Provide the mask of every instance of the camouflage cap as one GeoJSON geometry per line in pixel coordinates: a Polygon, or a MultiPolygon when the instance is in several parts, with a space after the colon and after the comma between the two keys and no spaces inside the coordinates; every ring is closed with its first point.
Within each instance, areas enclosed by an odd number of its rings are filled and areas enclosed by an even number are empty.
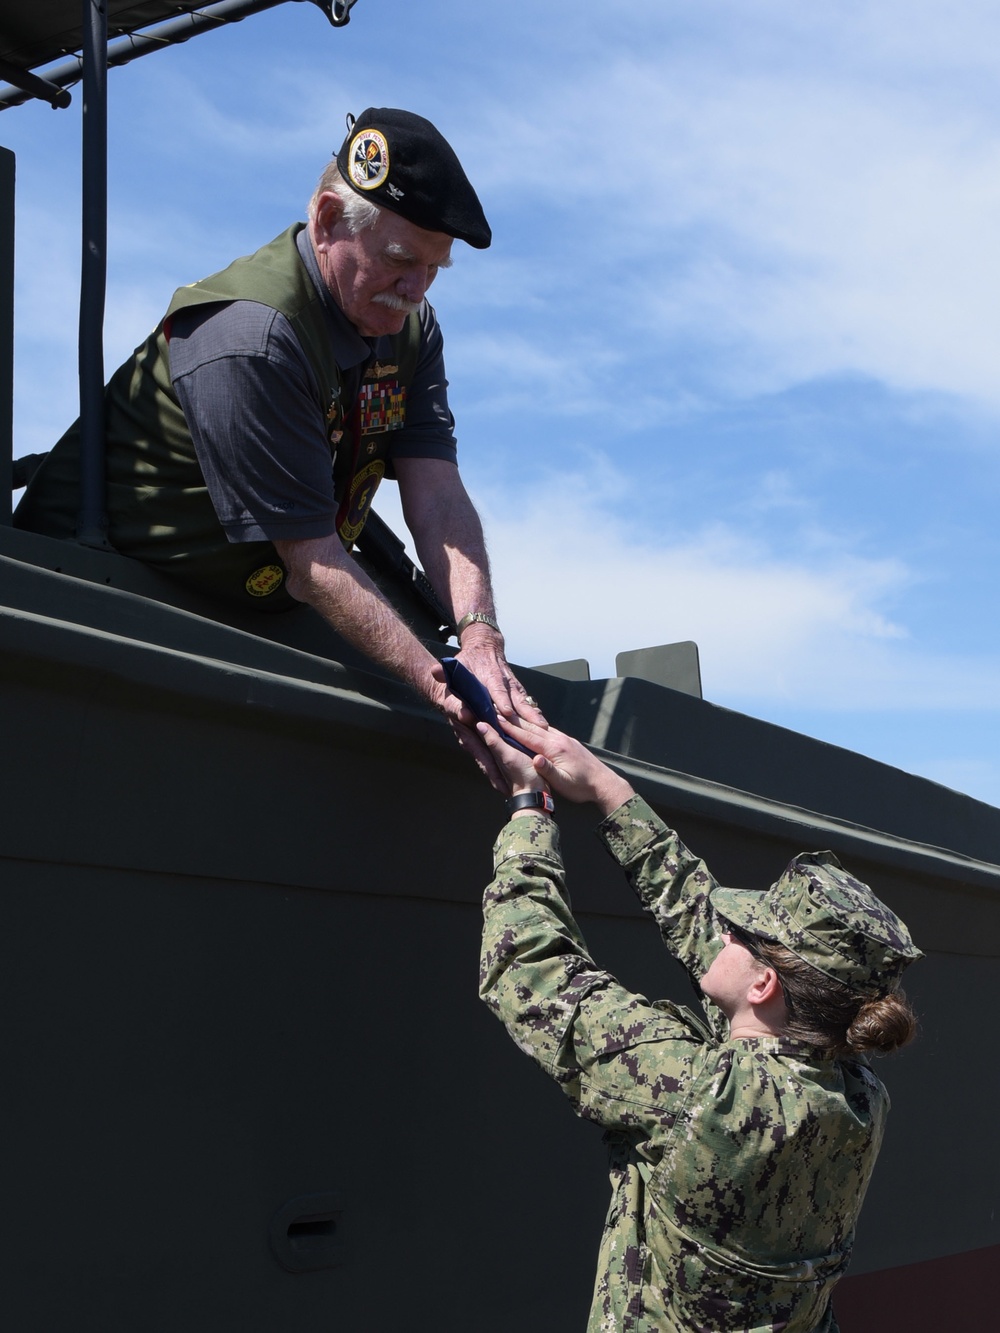
{"type": "Polygon", "coordinates": [[[855,989],[875,994],[893,989],[906,966],[924,955],[914,944],[905,924],[875,896],[871,889],[844,870],[833,852],[824,851],[796,856],[776,883],[766,893],[720,888],[711,893],[711,903],[718,914],[746,933],[778,942],[819,971],[855,989]]]}

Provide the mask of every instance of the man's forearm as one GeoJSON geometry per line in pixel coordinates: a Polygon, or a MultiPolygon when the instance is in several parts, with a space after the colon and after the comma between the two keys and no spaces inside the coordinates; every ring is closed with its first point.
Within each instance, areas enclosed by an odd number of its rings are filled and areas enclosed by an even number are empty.
{"type": "Polygon", "coordinates": [[[498,791],[508,790],[493,760],[473,727],[468,726],[468,715],[459,698],[447,688],[443,666],[416,637],[345,550],[335,533],[327,538],[274,543],[288,571],[288,590],[292,596],[312,606],[348,641],[375,662],[403,680],[446,716],[458,741],[498,791]]]}
{"type": "Polygon", "coordinates": [[[438,594],[451,609],[456,622],[470,611],[482,611],[493,616],[494,606],[489,564],[481,521],[454,465],[436,460],[398,460],[396,466],[399,475],[404,517],[413,539],[419,562],[438,594]]]}
{"type": "MultiPolygon", "coordinates": [[[[435,459],[398,459],[395,463],[405,521],[415,542],[418,557],[440,597],[449,605],[457,625],[470,613],[480,612],[496,621],[488,560],[481,522],[454,464],[435,459]]],[[[500,715],[510,720],[521,716],[543,724],[543,716],[507,664],[504,638],[499,631],[480,621],[469,625],[460,635],[460,656],[465,665],[477,675],[489,692],[500,715]]]]}
{"type": "Polygon", "coordinates": [[[351,644],[439,706],[443,689],[430,674],[436,661],[396,613],[364,572],[346,552],[334,534],[329,538],[291,542],[276,542],[275,546],[288,570],[288,588],[291,595],[313,607],[351,644]]]}
{"type": "Polygon", "coordinates": [[[429,544],[422,555],[418,549],[419,562],[446,606],[451,608],[455,624],[459,623],[469,612],[482,612],[495,620],[496,613],[488,557],[482,539],[477,546],[468,542],[455,542],[437,547],[429,544]]]}

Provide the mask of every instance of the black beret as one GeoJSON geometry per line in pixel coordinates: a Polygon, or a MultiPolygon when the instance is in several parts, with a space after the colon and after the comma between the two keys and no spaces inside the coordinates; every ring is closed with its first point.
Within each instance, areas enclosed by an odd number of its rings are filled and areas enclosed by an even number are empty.
{"type": "Polygon", "coordinates": [[[388,108],[368,108],[352,124],[336,158],[342,176],[355,192],[382,207],[393,211],[425,230],[444,233],[482,250],[490,246],[492,235],[479,200],[451,146],[428,120],[407,111],[388,108]]]}

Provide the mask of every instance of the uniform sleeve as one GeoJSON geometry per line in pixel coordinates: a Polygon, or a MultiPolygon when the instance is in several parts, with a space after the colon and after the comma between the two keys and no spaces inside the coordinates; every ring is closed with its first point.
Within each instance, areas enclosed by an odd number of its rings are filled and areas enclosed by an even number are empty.
{"type": "Polygon", "coordinates": [[[556,826],[542,815],[511,820],[496,840],[494,878],[485,893],[480,995],[501,1020],[517,1045],[557,1081],[580,1115],[608,1127],[633,1128],[657,1138],[672,1125],[706,1057],[705,1037],[674,1008],[651,1005],[643,996],[630,992],[592,961],[567,901],[556,826]]]}
{"type": "Polygon", "coordinates": [[[454,432],[454,418],[449,408],[443,346],[443,336],[433,308],[425,302],[421,311],[421,338],[420,353],[412,381],[407,390],[405,424],[402,429],[393,433],[389,455],[390,461],[397,457],[423,457],[438,458],[457,463],[457,444],[454,432]]]}
{"type": "Polygon", "coordinates": [[[170,348],[171,375],[217,515],[230,541],[293,540],[327,536],[334,530],[335,512],[331,456],[313,373],[285,316],[257,302],[237,301],[224,306],[198,307],[176,313],[172,321],[170,348]]]}
{"type": "MultiPolygon", "coordinates": [[[[611,854],[622,868],[645,909],[655,919],[668,950],[686,968],[696,986],[723,946],[720,934],[720,924],[709,899],[718,883],[703,861],[693,855],[673,830],[669,829],[641,797],[635,796],[604,820],[597,831],[611,854]]],[[[728,1023],[721,1011],[706,998],[702,1001],[712,1029],[721,1040],[728,1034],[728,1023]]]]}
{"type": "Polygon", "coordinates": [[[644,908],[653,916],[671,953],[697,978],[701,977],[720,949],[717,918],[711,906],[710,895],[718,884],[703,861],[693,855],[674,831],[667,827],[641,797],[635,796],[604,820],[597,830],[611,855],[620,864],[644,908]]]}

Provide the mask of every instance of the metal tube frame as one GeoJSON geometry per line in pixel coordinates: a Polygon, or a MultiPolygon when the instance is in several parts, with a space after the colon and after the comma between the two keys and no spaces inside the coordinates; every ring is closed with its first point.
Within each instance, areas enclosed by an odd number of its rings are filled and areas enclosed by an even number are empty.
{"type": "Polygon", "coordinates": [[[82,0],[84,29],[83,129],[82,138],[82,241],[79,340],[80,426],[80,503],[76,537],[81,544],[108,550],[105,472],[103,327],[105,307],[107,256],[107,0],[82,0]]]}
{"type": "MultiPolygon", "coordinates": [[[[185,41],[202,33],[278,6],[287,0],[218,0],[220,2],[163,22],[144,31],[123,36],[106,46],[108,68],[124,65],[137,58],[185,41]]],[[[68,93],[58,91],[81,80],[84,64],[82,56],[73,56],[47,71],[43,78],[20,71],[13,75],[10,65],[0,62],[0,75],[11,79],[10,85],[0,85],[0,110],[19,105],[37,96],[59,107],[68,106],[71,99],[68,93]]],[[[342,27],[349,23],[350,11],[358,0],[309,0],[323,11],[333,26],[342,27]]]]}
{"type": "MultiPolygon", "coordinates": [[[[71,95],[61,87],[5,60],[0,59],[0,76],[9,80],[12,85],[23,92],[25,101],[31,98],[48,101],[54,108],[67,108],[71,103],[71,95]]],[[[0,110],[4,103],[0,96],[0,110]]]]}
{"type": "Polygon", "coordinates": [[[11,519],[11,498],[13,443],[13,304],[15,155],[8,149],[0,147],[0,525],[9,526],[11,519]]]}

